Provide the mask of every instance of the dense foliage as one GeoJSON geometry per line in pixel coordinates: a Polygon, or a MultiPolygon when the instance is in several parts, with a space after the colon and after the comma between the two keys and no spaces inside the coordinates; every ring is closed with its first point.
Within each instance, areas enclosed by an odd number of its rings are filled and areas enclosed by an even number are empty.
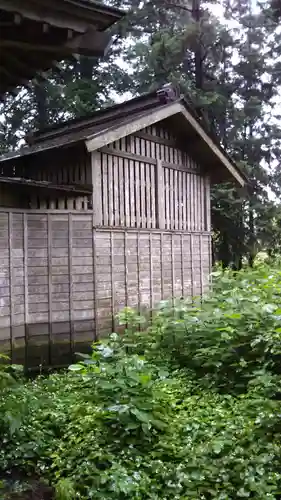
{"type": "Polygon", "coordinates": [[[261,265],[253,271],[244,270],[235,275],[217,270],[214,274],[214,292],[201,303],[163,303],[154,314],[147,330],[139,331],[143,320],[128,308],[118,318],[127,327],[122,337],[114,333],[108,340],[94,345],[92,355],[83,355],[80,362],[69,367],[69,371],[1,388],[0,423],[1,427],[0,470],[5,471],[0,484],[8,499],[7,489],[16,470],[23,476],[39,477],[54,486],[58,500],[91,499],[176,499],[197,500],[249,498],[259,500],[280,498],[281,485],[280,368],[281,312],[280,306],[281,276],[280,268],[261,265]]]}

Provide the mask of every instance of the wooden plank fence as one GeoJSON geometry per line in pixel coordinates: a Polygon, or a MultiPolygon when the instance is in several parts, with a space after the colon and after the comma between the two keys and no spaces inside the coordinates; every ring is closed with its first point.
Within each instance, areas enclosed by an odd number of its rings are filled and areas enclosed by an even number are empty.
{"type": "Polygon", "coordinates": [[[210,269],[210,243],[211,237],[209,232],[189,232],[154,229],[116,228],[93,228],[93,216],[92,212],[27,210],[23,211],[1,209],[0,217],[0,352],[7,352],[14,362],[23,362],[28,366],[67,364],[75,352],[85,349],[93,340],[114,330],[116,313],[126,305],[151,308],[162,299],[201,294],[207,289],[210,269]]]}

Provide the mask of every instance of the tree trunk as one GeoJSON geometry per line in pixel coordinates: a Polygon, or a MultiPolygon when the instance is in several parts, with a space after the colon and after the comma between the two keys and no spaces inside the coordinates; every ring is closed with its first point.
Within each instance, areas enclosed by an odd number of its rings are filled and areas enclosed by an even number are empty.
{"type": "Polygon", "coordinates": [[[196,89],[202,90],[203,86],[203,69],[202,50],[200,38],[200,0],[192,0],[192,17],[196,23],[197,33],[197,37],[194,56],[195,74],[195,83],[196,89]]]}
{"type": "Polygon", "coordinates": [[[37,112],[36,121],[35,121],[37,129],[41,129],[46,127],[48,123],[47,101],[46,89],[45,88],[43,82],[39,83],[35,83],[34,86],[34,92],[36,104],[37,112]]]}

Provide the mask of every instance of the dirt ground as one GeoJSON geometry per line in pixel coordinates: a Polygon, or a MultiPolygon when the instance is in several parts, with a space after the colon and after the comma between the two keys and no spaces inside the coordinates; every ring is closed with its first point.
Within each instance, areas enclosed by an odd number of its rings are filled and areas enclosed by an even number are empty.
{"type": "Polygon", "coordinates": [[[11,487],[9,492],[8,489],[0,491],[0,500],[54,500],[54,492],[52,488],[44,484],[37,479],[31,479],[25,480],[17,474],[11,474],[8,481],[10,485],[15,481],[19,484],[19,483],[27,485],[23,490],[25,491],[15,492],[11,493],[11,487]]]}
{"type": "Polygon", "coordinates": [[[54,498],[53,492],[51,488],[45,486],[45,485],[38,484],[36,485],[32,485],[32,488],[28,489],[30,490],[25,492],[19,493],[14,493],[8,496],[7,495],[7,500],[53,500],[54,498]]]}

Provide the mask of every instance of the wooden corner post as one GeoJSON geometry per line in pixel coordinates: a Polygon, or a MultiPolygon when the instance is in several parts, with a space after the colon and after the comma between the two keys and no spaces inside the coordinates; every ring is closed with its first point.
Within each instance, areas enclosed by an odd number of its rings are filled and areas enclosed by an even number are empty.
{"type": "Polygon", "coordinates": [[[157,159],[156,168],[156,199],[157,217],[158,227],[161,229],[165,229],[165,222],[164,199],[164,184],[163,167],[161,159],[157,159]]]}
{"type": "Polygon", "coordinates": [[[96,227],[102,226],[102,172],[101,157],[101,153],[97,151],[93,151],[91,154],[91,161],[93,196],[92,204],[93,208],[93,226],[96,227]]]}

